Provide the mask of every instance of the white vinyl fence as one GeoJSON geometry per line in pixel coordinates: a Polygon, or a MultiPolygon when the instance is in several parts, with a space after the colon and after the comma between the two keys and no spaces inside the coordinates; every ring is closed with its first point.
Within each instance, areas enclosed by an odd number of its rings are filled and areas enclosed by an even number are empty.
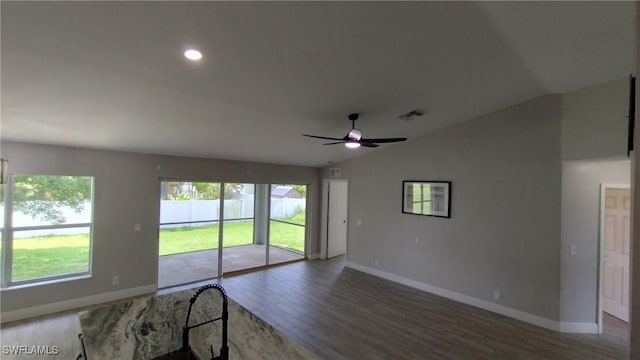
{"type": "MultiPolygon", "coordinates": [[[[163,225],[162,228],[182,227],[189,226],[195,227],[200,226],[206,226],[217,223],[220,211],[219,207],[220,203],[218,200],[161,200],[160,223],[184,223],[178,224],[163,225]],[[199,223],[183,224],[194,221],[204,221],[199,223]]],[[[289,217],[305,211],[306,199],[276,198],[271,198],[271,218],[278,219],[289,217]]],[[[249,199],[233,199],[224,201],[225,210],[224,215],[225,219],[254,218],[254,199],[249,199]]],[[[87,228],[71,228],[23,231],[14,231],[14,239],[39,236],[80,234],[89,232],[87,228]]],[[[89,202],[79,214],[72,209],[63,207],[59,210],[66,219],[65,224],[84,223],[91,223],[91,205],[89,202]]],[[[17,211],[13,215],[13,227],[32,226],[42,226],[51,225],[51,223],[17,211]]],[[[4,208],[0,205],[0,214],[4,214],[4,208]]]]}
{"type": "MultiPolygon", "coordinates": [[[[160,217],[160,224],[168,224],[161,227],[163,228],[186,227],[191,227],[206,226],[217,223],[220,215],[220,204],[219,200],[161,200],[160,217]],[[185,223],[199,221],[200,223],[185,224],[185,223]]],[[[233,219],[254,218],[254,201],[252,197],[251,199],[240,199],[224,200],[224,219],[233,219]]]]}
{"type": "Polygon", "coordinates": [[[303,214],[306,209],[306,199],[286,198],[271,198],[270,218],[275,219],[280,219],[290,217],[302,212],[303,214]]]}
{"type": "MultiPolygon", "coordinates": [[[[216,222],[219,217],[220,210],[219,208],[220,202],[216,200],[161,200],[160,223],[163,228],[179,227],[190,226],[194,227],[201,226],[206,226],[216,222]],[[200,223],[186,224],[170,224],[173,223],[185,223],[195,221],[204,221],[200,223]]],[[[289,217],[305,211],[306,203],[306,199],[278,198],[271,198],[271,218],[278,219],[289,217]]],[[[233,199],[224,201],[224,219],[233,219],[254,218],[254,201],[252,197],[251,199],[233,199]]]]}
{"type": "MultiPolygon", "coordinates": [[[[45,230],[38,230],[16,231],[13,236],[17,239],[22,238],[26,238],[39,236],[58,235],[64,235],[85,234],[89,231],[87,227],[79,227],[77,228],[49,229],[45,230]]],[[[65,224],[91,223],[91,203],[86,203],[83,210],[78,212],[68,207],[60,207],[61,214],[66,219],[65,224]]],[[[52,225],[50,221],[44,221],[38,218],[34,219],[31,215],[25,214],[19,211],[14,211],[12,215],[12,221],[13,227],[43,226],[52,225]]],[[[4,207],[0,205],[0,214],[4,214],[4,207]]]]}

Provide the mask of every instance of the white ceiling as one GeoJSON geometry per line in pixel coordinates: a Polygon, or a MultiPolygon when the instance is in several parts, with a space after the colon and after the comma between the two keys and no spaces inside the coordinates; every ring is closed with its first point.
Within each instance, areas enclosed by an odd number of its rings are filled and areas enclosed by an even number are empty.
{"type": "Polygon", "coordinates": [[[561,93],[627,76],[633,70],[635,3],[591,2],[582,3],[516,2],[395,2],[277,2],[1,2],[1,50],[2,140],[9,140],[141,152],[301,165],[318,166],[385,148],[348,150],[342,145],[322,146],[323,140],[306,138],[301,133],[343,137],[351,126],[345,115],[354,111],[362,114],[357,124],[365,137],[409,137],[409,141],[426,133],[548,93],[561,93]],[[205,56],[200,63],[188,63],[181,54],[187,46],[197,46],[205,56]],[[396,118],[413,109],[425,110],[428,114],[408,123],[396,118]]]}

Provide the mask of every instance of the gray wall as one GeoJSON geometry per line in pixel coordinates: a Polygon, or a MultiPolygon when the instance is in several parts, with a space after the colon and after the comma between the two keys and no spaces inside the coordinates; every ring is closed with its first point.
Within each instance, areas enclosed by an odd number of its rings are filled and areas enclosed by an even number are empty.
{"type": "Polygon", "coordinates": [[[628,78],[599,85],[568,93],[562,95],[562,156],[563,160],[562,201],[561,285],[561,295],[560,320],[566,322],[595,323],[597,319],[598,284],[599,188],[601,183],[613,183],[630,184],[630,162],[611,159],[626,159],[628,96],[628,78]],[[570,255],[570,244],[577,245],[577,255],[570,255]],[[590,159],[586,161],[570,161],[590,159]]]}
{"type": "Polygon", "coordinates": [[[565,322],[596,323],[597,319],[599,246],[600,198],[600,183],[630,184],[631,177],[630,160],[618,160],[578,161],[564,162],[562,166],[562,218],[561,273],[561,291],[560,320],[565,322]],[[577,254],[570,255],[571,244],[576,245],[577,254]]]}
{"type": "Polygon", "coordinates": [[[348,261],[494,303],[493,290],[502,292],[501,305],[554,320],[559,318],[560,265],[561,133],[561,96],[549,95],[398,145],[391,145],[365,156],[330,166],[342,168],[342,176],[350,179],[348,261]],[[452,180],[452,215],[450,219],[401,214],[401,180],[417,180],[452,180]],[[362,219],[362,227],[356,225],[356,219],[362,219]]]}
{"type": "Polygon", "coordinates": [[[626,140],[627,132],[628,93],[628,79],[623,79],[596,86],[590,87],[562,95],[562,160],[579,160],[612,157],[626,155],[627,144],[626,140]]]}
{"type": "MultiPolygon", "coordinates": [[[[342,167],[344,177],[350,178],[350,216],[348,250],[349,261],[492,302],[493,289],[502,291],[502,305],[555,320],[574,322],[594,322],[595,312],[594,274],[597,256],[593,246],[591,210],[568,216],[567,209],[593,203],[592,185],[607,178],[617,183],[624,175],[619,163],[615,175],[593,170],[592,176],[581,178],[578,173],[579,162],[565,162],[561,160],[621,155],[620,107],[627,108],[617,98],[603,93],[619,93],[625,80],[568,94],[547,96],[473,120],[403,144],[390,145],[363,157],[331,166],[342,167]],[[453,180],[452,219],[444,219],[401,214],[401,181],[408,179],[453,180]],[[582,135],[593,143],[606,144],[595,151],[572,132],[586,107],[600,114],[614,114],[614,119],[604,116],[588,119],[590,131],[582,135]],[[569,257],[567,244],[578,243],[578,255],[569,257]],[[613,142],[605,130],[610,125],[619,140],[613,142]],[[355,226],[355,219],[362,219],[362,227],[355,226]]],[[[318,229],[320,186],[317,169],[311,168],[101,151],[3,142],[3,157],[11,159],[11,172],[23,173],[91,175],[96,176],[96,196],[93,275],[90,279],[22,289],[5,290],[2,294],[2,312],[147,285],[155,283],[157,262],[158,178],[251,182],[310,183],[312,225],[311,254],[319,253],[318,229]],[[120,286],[111,287],[111,278],[120,275],[120,286]],[[133,232],[133,223],[143,224],[141,233],[133,232]]],[[[634,275],[634,309],[640,305],[639,275],[634,275]]],[[[632,311],[636,339],[640,337],[639,310],[632,311]]],[[[635,254],[640,253],[640,240],[635,240],[635,254]]]]}
{"type": "Polygon", "coordinates": [[[310,183],[311,209],[311,254],[318,253],[318,215],[320,194],[319,170],[314,168],[152,155],[2,142],[2,156],[10,160],[11,173],[75,175],[87,175],[95,177],[93,256],[93,273],[91,279],[86,279],[18,289],[2,290],[2,312],[12,311],[40,305],[155,284],[156,283],[158,243],[157,236],[159,209],[159,178],[166,178],[190,180],[217,180],[256,183],[310,183]],[[111,278],[117,274],[120,278],[120,286],[111,286],[111,278]],[[142,231],[134,232],[134,223],[142,223],[142,231]]]}
{"type": "Polygon", "coordinates": [[[622,79],[562,95],[550,95],[461,124],[400,145],[390,146],[366,156],[331,166],[342,168],[342,175],[350,179],[350,220],[348,250],[349,261],[487,301],[493,301],[492,293],[494,289],[502,292],[501,305],[562,322],[595,324],[597,313],[599,183],[603,182],[630,183],[630,162],[620,161],[626,154],[626,114],[628,102],[628,81],[622,79]],[[453,182],[451,220],[400,214],[401,182],[408,179],[429,180],[449,180],[453,182]],[[569,253],[571,243],[577,245],[578,253],[572,257],[569,253]],[[567,161],[562,160],[609,159],[617,160],[567,161]],[[362,219],[362,228],[354,225],[356,219],[362,219]]]}

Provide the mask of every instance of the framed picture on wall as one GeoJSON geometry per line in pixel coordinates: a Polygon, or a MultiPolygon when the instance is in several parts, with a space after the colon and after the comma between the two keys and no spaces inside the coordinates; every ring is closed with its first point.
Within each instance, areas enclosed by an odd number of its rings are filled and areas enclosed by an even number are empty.
{"type": "Polygon", "coordinates": [[[450,181],[408,181],[403,181],[402,208],[403,213],[418,215],[432,216],[450,218],[451,216],[451,190],[452,186],[450,181]]]}

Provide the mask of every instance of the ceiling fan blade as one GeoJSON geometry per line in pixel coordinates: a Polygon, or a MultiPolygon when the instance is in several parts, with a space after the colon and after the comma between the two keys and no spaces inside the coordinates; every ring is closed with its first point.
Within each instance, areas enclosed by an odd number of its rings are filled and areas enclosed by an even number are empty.
{"type": "Polygon", "coordinates": [[[330,140],[334,140],[339,141],[339,140],[343,140],[345,139],[337,138],[327,137],[319,136],[304,134],[303,135],[303,136],[315,138],[322,139],[330,140]]]}
{"type": "Polygon", "coordinates": [[[377,138],[367,139],[363,138],[362,140],[361,138],[361,142],[378,143],[389,143],[406,141],[408,139],[406,138],[377,138]]]}
{"type": "Polygon", "coordinates": [[[363,147],[367,147],[374,148],[379,146],[378,144],[398,142],[406,141],[408,138],[372,138],[370,139],[362,138],[362,133],[359,129],[355,128],[355,122],[360,114],[354,113],[347,116],[352,123],[352,128],[347,135],[342,138],[337,138],[303,134],[303,136],[314,138],[329,140],[333,140],[334,142],[325,143],[322,145],[327,145],[346,144],[350,148],[358,148],[357,144],[363,147]]]}
{"type": "Polygon", "coordinates": [[[362,147],[377,147],[380,145],[370,142],[360,140],[362,141],[359,142],[362,147]]]}

